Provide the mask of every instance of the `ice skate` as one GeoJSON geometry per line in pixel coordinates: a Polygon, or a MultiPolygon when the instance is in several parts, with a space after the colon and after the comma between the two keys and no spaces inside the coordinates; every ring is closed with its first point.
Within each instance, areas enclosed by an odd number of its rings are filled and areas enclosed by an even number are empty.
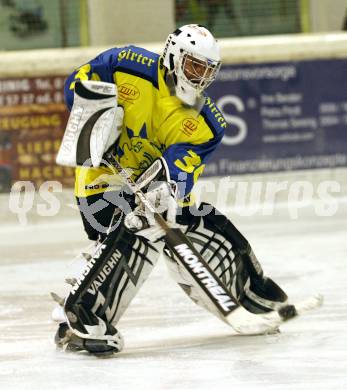
{"type": "Polygon", "coordinates": [[[58,348],[61,348],[66,351],[75,352],[82,352],[84,351],[96,356],[101,357],[108,357],[121,351],[123,346],[123,341],[121,336],[117,330],[113,327],[114,336],[118,336],[118,340],[108,340],[88,339],[80,337],[73,333],[71,329],[68,326],[66,322],[60,324],[55,336],[54,340],[58,348]]]}

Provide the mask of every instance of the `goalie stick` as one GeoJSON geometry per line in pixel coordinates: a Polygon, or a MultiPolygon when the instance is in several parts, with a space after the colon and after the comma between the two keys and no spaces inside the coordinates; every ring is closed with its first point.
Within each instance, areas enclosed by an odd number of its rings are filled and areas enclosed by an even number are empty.
{"type": "MultiPolygon", "coordinates": [[[[187,270],[195,284],[197,284],[205,293],[209,300],[214,306],[221,319],[230,324],[233,328],[241,333],[245,333],[245,326],[247,327],[250,318],[245,319],[238,315],[238,309],[234,310],[239,304],[227,289],[224,284],[214,273],[208,264],[194,246],[187,236],[179,228],[171,228],[161,214],[157,213],[154,207],[148,200],[140,188],[132,178],[130,174],[120,164],[112,153],[107,153],[106,159],[116,170],[135,195],[137,195],[140,201],[149,211],[153,213],[155,220],[166,233],[164,239],[167,246],[175,255],[180,264],[187,270]]],[[[269,331],[277,329],[282,323],[287,321],[321,306],[323,302],[323,296],[318,294],[300,302],[295,305],[291,304],[286,305],[279,309],[265,314],[259,315],[249,313],[253,319],[260,319],[258,326],[259,333],[262,333],[264,329],[269,331]]]]}

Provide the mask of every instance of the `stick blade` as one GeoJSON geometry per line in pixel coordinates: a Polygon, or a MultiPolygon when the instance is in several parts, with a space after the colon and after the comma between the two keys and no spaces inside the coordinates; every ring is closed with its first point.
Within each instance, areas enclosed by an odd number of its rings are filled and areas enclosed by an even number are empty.
{"type": "Polygon", "coordinates": [[[324,298],[322,294],[317,294],[302,301],[297,303],[295,306],[298,315],[301,315],[313,310],[314,310],[322,306],[324,302],[324,298]]]}
{"type": "Polygon", "coordinates": [[[322,306],[324,300],[323,295],[317,294],[295,304],[288,304],[277,311],[273,311],[265,314],[254,314],[249,312],[240,306],[226,318],[227,321],[237,333],[245,335],[255,335],[275,333],[283,323],[305,314],[322,306]]]}

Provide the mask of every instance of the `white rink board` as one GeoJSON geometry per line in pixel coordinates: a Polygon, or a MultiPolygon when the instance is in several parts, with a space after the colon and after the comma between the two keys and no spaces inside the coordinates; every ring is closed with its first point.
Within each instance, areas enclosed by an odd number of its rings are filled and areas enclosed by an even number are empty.
{"type": "Polygon", "coordinates": [[[0,383],[1,389],[85,389],[141,389],[162,390],[171,389],[228,390],[232,389],[251,390],[343,390],[347,388],[347,339],[346,260],[347,252],[346,229],[347,203],[342,198],[336,215],[329,217],[316,217],[310,208],[303,209],[298,220],[292,220],[286,212],[269,217],[257,215],[251,217],[231,216],[232,220],[249,239],[266,272],[279,282],[294,300],[318,292],[325,294],[325,303],[322,309],[283,326],[281,334],[266,336],[240,337],[224,324],[193,304],[169,277],[161,260],[118,326],[125,338],[125,351],[110,360],[56,352],[53,340],[56,325],[49,319],[53,304],[49,296],[51,290],[64,294],[62,281],[72,258],[86,242],[79,220],[75,218],[60,219],[32,224],[25,228],[13,223],[0,226],[0,383]]]}

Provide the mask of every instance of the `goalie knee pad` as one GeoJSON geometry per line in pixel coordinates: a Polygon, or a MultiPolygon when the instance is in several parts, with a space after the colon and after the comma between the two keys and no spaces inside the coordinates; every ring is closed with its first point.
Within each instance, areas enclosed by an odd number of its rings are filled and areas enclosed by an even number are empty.
{"type": "MultiPolygon", "coordinates": [[[[279,286],[269,278],[265,277],[261,266],[253,252],[251,246],[247,240],[230,221],[230,220],[210,205],[202,203],[197,212],[201,212],[206,206],[211,210],[208,214],[201,216],[195,216],[199,214],[184,208],[178,222],[186,226],[186,234],[203,257],[217,277],[221,280],[237,302],[251,312],[256,314],[270,311],[283,305],[287,300],[287,296],[279,286]]],[[[206,305],[204,297],[205,293],[189,283],[189,278],[186,272],[176,261],[169,251],[165,250],[166,257],[171,275],[194,302],[214,312],[213,308],[206,305]]]]}

